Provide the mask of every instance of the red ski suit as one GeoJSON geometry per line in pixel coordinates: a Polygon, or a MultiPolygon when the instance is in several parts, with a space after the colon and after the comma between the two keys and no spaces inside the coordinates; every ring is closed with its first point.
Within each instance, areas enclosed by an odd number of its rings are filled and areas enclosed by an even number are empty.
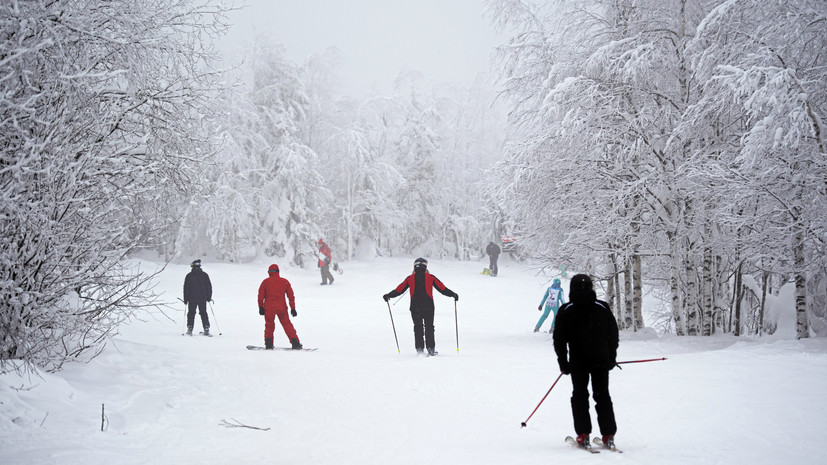
{"type": "Polygon", "coordinates": [[[285,301],[285,295],[289,301],[290,309],[295,309],[295,302],[293,290],[288,280],[280,277],[278,272],[271,272],[269,277],[262,281],[258,293],[258,307],[264,307],[265,313],[265,328],[264,335],[265,339],[272,339],[275,327],[275,318],[277,316],[289,340],[298,338],[297,334],[290,320],[288,312],[288,308],[285,301]]]}

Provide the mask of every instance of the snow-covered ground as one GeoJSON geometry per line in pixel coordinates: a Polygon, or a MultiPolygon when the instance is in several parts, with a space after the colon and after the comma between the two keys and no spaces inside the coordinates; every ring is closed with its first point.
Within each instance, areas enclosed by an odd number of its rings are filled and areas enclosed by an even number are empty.
{"type": "MultiPolygon", "coordinates": [[[[668,357],[667,361],[629,365],[611,373],[611,387],[619,429],[616,440],[625,453],[586,454],[565,444],[562,438],[573,433],[569,406],[570,380],[564,376],[523,430],[521,426],[559,374],[549,334],[531,332],[539,315],[537,307],[550,277],[515,263],[502,263],[499,278],[480,275],[483,262],[431,261],[430,270],[458,294],[459,352],[457,347],[453,301],[437,293],[436,331],[438,358],[416,357],[406,295],[391,307],[402,353],[397,352],[387,305],[380,299],[412,270],[412,258],[386,258],[342,264],[346,271],[333,286],[321,287],[317,271],[282,268],[282,275],[293,283],[299,315],[293,319],[302,342],[318,352],[247,351],[245,345],[262,343],[263,319],[257,313],[256,292],[269,264],[203,264],[214,285],[213,338],[182,336],[183,314],[180,308],[172,321],[159,316],[126,325],[105,352],[88,364],[70,364],[60,372],[30,379],[13,374],[0,375],[0,463],[5,465],[182,464],[477,464],[620,463],[649,464],[827,464],[827,395],[827,339],[800,340],[719,337],[659,337],[649,334],[622,334],[618,360],[668,357]],[[268,429],[230,428],[223,421],[268,429]]],[[[187,266],[168,266],[157,288],[172,302],[180,295],[187,266]]],[[[276,345],[289,345],[277,324],[276,345]]]]}

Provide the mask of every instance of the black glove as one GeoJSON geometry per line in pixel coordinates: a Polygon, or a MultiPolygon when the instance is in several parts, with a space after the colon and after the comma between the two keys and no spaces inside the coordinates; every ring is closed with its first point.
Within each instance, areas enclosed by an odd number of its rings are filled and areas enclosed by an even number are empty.
{"type": "Polygon", "coordinates": [[[383,300],[387,302],[388,302],[391,297],[389,292],[388,294],[384,294],[383,296],[383,300]]]}
{"type": "Polygon", "coordinates": [[[621,367],[617,364],[616,360],[611,360],[607,365],[607,370],[610,371],[614,368],[616,367],[620,368],[621,367]]]}
{"type": "Polygon", "coordinates": [[[453,296],[454,300],[457,301],[458,301],[459,297],[457,293],[455,292],[454,291],[453,296]]]}
{"type": "Polygon", "coordinates": [[[543,308],[542,304],[538,306],[538,311],[542,311],[542,306],[543,308]]]}
{"type": "Polygon", "coordinates": [[[329,258],[325,258],[324,261],[325,265],[329,265],[330,264],[330,260],[329,258]]]}
{"type": "Polygon", "coordinates": [[[185,305],[188,305],[188,301],[183,301],[185,305]]]}
{"type": "Polygon", "coordinates": [[[297,317],[297,313],[296,309],[291,309],[291,314],[293,317],[297,317]]]}
{"type": "Polygon", "coordinates": [[[259,314],[261,315],[265,315],[265,311],[263,306],[260,306],[259,309],[259,314]]]}
{"type": "Polygon", "coordinates": [[[559,369],[560,367],[560,372],[565,375],[569,375],[571,372],[571,368],[570,363],[566,360],[562,359],[558,359],[559,369]]]}

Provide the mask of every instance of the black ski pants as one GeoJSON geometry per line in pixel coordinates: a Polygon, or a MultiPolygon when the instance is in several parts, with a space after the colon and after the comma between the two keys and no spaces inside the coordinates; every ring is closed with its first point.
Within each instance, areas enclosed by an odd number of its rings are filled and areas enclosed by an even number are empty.
{"type": "Polygon", "coordinates": [[[492,276],[496,276],[498,273],[498,267],[497,263],[498,259],[498,255],[489,255],[489,268],[492,272],[492,276]]]}
{"type": "Polygon", "coordinates": [[[435,348],[434,325],[434,307],[426,306],[417,306],[411,308],[411,314],[414,325],[414,338],[416,351],[420,351],[426,348],[431,350],[435,348]]]}
{"type": "Polygon", "coordinates": [[[188,329],[192,329],[194,325],[194,321],[196,310],[197,309],[200,315],[203,328],[205,329],[209,329],[210,325],[206,309],[206,301],[200,301],[196,302],[192,301],[188,303],[187,324],[188,329]]]}
{"type": "Polygon", "coordinates": [[[588,384],[591,377],[592,390],[599,428],[602,435],[614,435],[617,430],[611,397],[609,391],[609,371],[603,368],[581,369],[573,368],[571,374],[573,389],[571,404],[574,422],[574,429],[577,434],[592,434],[592,425],[589,410],[589,397],[588,384]]]}

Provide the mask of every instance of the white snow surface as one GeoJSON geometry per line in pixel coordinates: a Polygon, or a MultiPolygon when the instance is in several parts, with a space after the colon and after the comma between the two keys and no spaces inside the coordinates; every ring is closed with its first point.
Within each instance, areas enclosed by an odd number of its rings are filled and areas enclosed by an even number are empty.
{"type": "MultiPolygon", "coordinates": [[[[666,361],[626,365],[611,372],[611,389],[619,430],[615,440],[624,453],[586,454],[563,442],[572,433],[569,377],[563,377],[524,428],[520,427],[559,375],[550,335],[532,332],[543,292],[551,279],[524,265],[501,259],[500,276],[493,278],[479,274],[487,262],[430,261],[430,271],[457,293],[458,351],[453,300],[435,293],[437,357],[416,357],[406,294],[391,306],[401,351],[397,352],[388,307],[381,297],[412,271],[412,256],[342,263],[345,273],[331,286],[320,286],[319,271],[280,267],[295,290],[299,316],[293,320],[302,342],[316,352],[247,351],[246,344],[263,344],[263,318],[257,314],[256,293],[270,263],[237,264],[203,263],[214,285],[213,338],[181,336],[185,320],[180,302],[172,321],[159,315],[125,325],[102,354],[87,364],[70,364],[57,374],[43,373],[33,377],[11,373],[0,376],[0,463],[7,465],[182,464],[480,464],[617,463],[640,464],[827,464],[827,395],[827,340],[820,338],[799,341],[776,338],[694,337],[655,336],[652,332],[622,333],[618,361],[668,357],[666,361]],[[269,430],[222,427],[223,420],[269,430]]],[[[161,275],[157,290],[173,301],[180,297],[187,266],[169,265],[161,275]]],[[[290,346],[277,323],[276,345],[290,346]]]]}

